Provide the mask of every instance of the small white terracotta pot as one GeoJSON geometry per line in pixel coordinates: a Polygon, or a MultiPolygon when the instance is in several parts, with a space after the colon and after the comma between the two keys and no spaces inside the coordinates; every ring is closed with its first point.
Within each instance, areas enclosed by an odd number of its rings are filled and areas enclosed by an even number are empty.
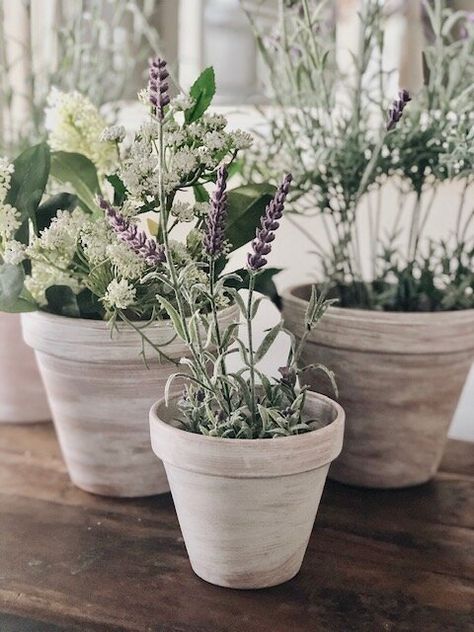
{"type": "MultiPolygon", "coordinates": [[[[158,362],[156,351],[145,345],[148,369],[140,353],[142,349],[141,336],[123,323],[118,325],[118,331],[111,331],[104,321],[70,318],[39,312],[22,315],[24,340],[35,349],[38,363],[49,398],[56,430],[63,455],[71,480],[79,487],[86,491],[107,496],[124,497],[138,497],[169,492],[169,487],[162,464],[156,460],[150,446],[148,426],[148,415],[150,407],[157,397],[163,396],[167,379],[174,372],[184,370],[171,362],[158,362]]],[[[173,338],[174,332],[170,321],[160,321],[146,328],[146,334],[155,344],[162,345],[173,338]]],[[[170,357],[178,360],[186,354],[186,346],[177,338],[162,350],[170,357]]],[[[237,309],[233,306],[222,311],[220,317],[223,323],[233,322],[237,309]]],[[[179,381],[173,387],[179,390],[179,381]]]]}
{"type": "MultiPolygon", "coordinates": [[[[302,355],[302,365],[322,362],[335,371],[341,402],[347,415],[344,449],[331,468],[329,476],[337,481],[358,486],[381,488],[398,488],[424,483],[435,475],[443,454],[449,428],[474,357],[474,310],[426,313],[381,312],[332,306],[311,335],[302,355]]],[[[291,288],[283,294],[283,316],[287,328],[299,338],[303,334],[302,324],[310,292],[309,285],[291,288]]],[[[315,372],[306,375],[307,383],[317,392],[328,390],[315,372]]]]}
{"type": "Polygon", "coordinates": [[[262,588],[277,585],[291,579],[300,569],[314,522],[330,463],[341,452],[345,414],[340,406],[325,396],[308,392],[306,410],[307,418],[320,420],[322,427],[302,435],[271,439],[223,439],[190,433],[178,428],[176,404],[171,402],[168,409],[162,399],[150,410],[150,428],[153,451],[164,463],[180,525],[192,568],[197,575],[208,582],[225,587],[244,589],[262,588]]]}
{"type": "Polygon", "coordinates": [[[0,423],[28,423],[50,421],[51,415],[47,401],[46,395],[33,352],[22,340],[20,318],[18,314],[0,313],[0,423]]]}

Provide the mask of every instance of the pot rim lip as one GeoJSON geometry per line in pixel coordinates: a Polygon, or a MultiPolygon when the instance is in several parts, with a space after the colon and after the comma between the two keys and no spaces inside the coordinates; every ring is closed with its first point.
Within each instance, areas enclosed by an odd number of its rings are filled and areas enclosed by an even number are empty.
{"type": "MultiPolygon", "coordinates": [[[[110,327],[108,322],[104,320],[69,317],[63,315],[55,314],[40,309],[30,312],[20,313],[21,319],[35,318],[39,318],[52,324],[61,321],[87,329],[91,330],[95,329],[100,330],[110,331],[110,327]]],[[[161,319],[150,322],[148,321],[133,321],[137,326],[152,327],[156,329],[173,327],[171,319],[161,319]]],[[[233,303],[218,311],[219,315],[224,316],[229,315],[238,310],[236,303],[233,303]]],[[[130,330],[129,326],[126,322],[120,321],[114,325],[120,330],[130,330]]],[[[191,317],[187,317],[187,321],[191,317]]]]}
{"type": "MultiPolygon", "coordinates": [[[[189,432],[183,429],[175,427],[164,421],[158,416],[157,411],[158,407],[165,403],[165,397],[162,397],[153,404],[150,410],[150,422],[163,428],[177,437],[182,437],[187,436],[189,440],[198,445],[226,445],[243,446],[247,447],[254,446],[254,450],[260,448],[264,445],[268,445],[269,438],[245,439],[236,439],[216,437],[212,437],[196,433],[189,432]]],[[[330,405],[336,412],[336,416],[331,422],[320,428],[301,434],[282,437],[277,437],[278,445],[284,446],[293,441],[308,442],[318,435],[325,432],[333,431],[337,425],[345,422],[345,412],[342,406],[334,400],[322,394],[308,390],[306,395],[330,405]]],[[[176,394],[171,400],[176,400],[178,396],[176,394]]]]}
{"type": "MultiPolygon", "coordinates": [[[[453,318],[461,320],[465,320],[474,319],[474,308],[426,312],[414,311],[409,312],[395,311],[384,311],[346,307],[340,307],[336,305],[331,305],[328,310],[327,314],[339,317],[346,317],[355,320],[373,321],[371,322],[382,321],[386,323],[391,321],[397,323],[401,321],[404,324],[425,324],[432,323],[435,318],[441,321],[452,321],[453,318]]],[[[282,296],[283,300],[290,299],[302,305],[306,306],[309,302],[299,297],[294,294],[295,290],[313,285],[312,283],[301,283],[292,285],[285,288],[282,292],[282,296]]]]}

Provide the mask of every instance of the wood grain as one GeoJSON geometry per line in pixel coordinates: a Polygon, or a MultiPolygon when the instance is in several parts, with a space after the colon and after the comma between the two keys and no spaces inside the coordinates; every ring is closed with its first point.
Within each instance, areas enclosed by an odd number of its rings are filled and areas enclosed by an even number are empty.
{"type": "MultiPolygon", "coordinates": [[[[379,312],[331,307],[309,339],[302,355],[302,366],[320,362],[335,371],[342,406],[347,414],[343,451],[330,470],[329,476],[338,481],[359,486],[393,488],[420,484],[432,478],[438,468],[444,449],[449,427],[474,357],[474,310],[422,314],[379,312]]],[[[309,286],[301,286],[284,292],[284,316],[287,327],[301,337],[309,286]]],[[[327,382],[314,372],[307,372],[305,380],[313,390],[329,394],[327,382]]]]}
{"type": "Polygon", "coordinates": [[[420,487],[392,491],[356,489],[328,481],[322,498],[317,521],[300,574],[284,586],[258,591],[233,591],[208,585],[192,573],[169,495],[134,500],[103,498],[85,493],[71,485],[51,426],[16,427],[5,425],[0,430],[0,631],[5,632],[412,632],[473,632],[474,621],[474,444],[450,441],[440,470],[432,482],[420,487]]]}

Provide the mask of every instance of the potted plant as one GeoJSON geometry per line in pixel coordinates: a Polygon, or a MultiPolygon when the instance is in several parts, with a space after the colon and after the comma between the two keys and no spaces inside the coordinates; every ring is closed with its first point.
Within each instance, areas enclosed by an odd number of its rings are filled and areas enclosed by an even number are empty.
{"type": "MultiPolygon", "coordinates": [[[[179,275],[186,274],[197,283],[206,281],[203,258],[203,226],[209,206],[205,184],[215,179],[218,163],[225,157],[231,165],[240,148],[248,146],[251,138],[241,131],[227,132],[225,118],[207,113],[215,89],[213,69],[204,70],[187,95],[179,95],[157,109],[156,79],[167,77],[166,63],[157,58],[151,62],[149,85],[140,98],[149,105],[150,115],[131,139],[120,125],[106,128],[104,120],[89,100],[77,93],[54,93],[48,115],[49,141],[29,149],[15,161],[15,174],[24,189],[15,206],[21,221],[11,238],[2,244],[1,296],[23,314],[24,338],[35,350],[51,406],[55,426],[71,479],[81,488],[94,493],[117,496],[141,496],[169,491],[167,481],[149,446],[147,412],[186,349],[176,335],[166,310],[156,304],[156,295],[168,296],[165,262],[165,236],[179,275]],[[45,186],[65,185],[69,189],[48,197],[44,195],[45,186]],[[195,191],[195,201],[183,200],[184,191],[195,191]]],[[[246,243],[274,187],[246,185],[229,192],[231,219],[227,230],[228,252],[246,243]]],[[[235,320],[236,308],[221,291],[217,316],[225,325],[235,320]]],[[[271,273],[265,279],[271,291],[271,273]]],[[[225,265],[225,255],[218,265],[225,265]]]]}
{"type": "MultiPolygon", "coordinates": [[[[344,449],[329,474],[340,482],[372,487],[401,487],[426,482],[436,473],[444,448],[447,432],[474,355],[474,274],[473,213],[468,203],[473,174],[471,93],[474,74],[472,25],[465,13],[449,11],[440,0],[424,4],[429,35],[423,52],[427,82],[413,98],[402,88],[386,117],[386,89],[391,75],[383,70],[384,32],[384,9],[380,2],[366,2],[360,20],[360,49],[354,57],[351,77],[339,68],[327,21],[316,3],[304,0],[296,8],[281,0],[281,26],[272,38],[258,33],[259,44],[267,64],[277,107],[269,115],[270,136],[254,160],[267,179],[284,165],[294,171],[295,184],[288,218],[318,215],[320,235],[298,225],[312,243],[319,282],[330,287],[330,296],[339,298],[302,352],[302,363],[320,361],[335,368],[342,403],[348,414],[344,449]],[[455,183],[461,195],[450,202],[454,233],[439,241],[425,237],[433,204],[442,184],[455,183]],[[384,212],[384,200],[399,200],[398,211],[391,221],[384,212]],[[362,240],[363,230],[368,232],[368,240],[362,240]]],[[[291,287],[283,296],[285,325],[299,338],[302,334],[300,318],[308,303],[310,286],[291,287]]],[[[309,382],[318,390],[323,386],[314,378],[309,382]]]]}
{"type": "Polygon", "coordinates": [[[226,170],[224,165],[219,170],[210,213],[207,219],[204,246],[208,259],[209,283],[196,285],[186,274],[178,281],[171,251],[165,246],[170,285],[177,309],[165,303],[178,335],[189,350],[188,357],[181,360],[190,373],[170,376],[164,397],[150,410],[150,431],[153,450],[164,464],[193,571],[204,580],[221,586],[244,589],[273,586],[289,580],[300,568],[312,529],[330,463],[341,451],[345,413],[337,403],[298,385],[298,363],[303,344],[327,308],[329,303],[314,290],[304,318],[305,334],[298,346],[292,337],[287,363],[279,369],[280,379],[267,377],[257,366],[283,328],[282,321],[270,329],[259,346],[255,346],[253,324],[261,299],[255,295],[255,283],[263,272],[281,216],[290,181],[287,176],[266,209],[247,260],[249,287],[246,302],[234,288],[230,290],[239,308],[246,335],[232,343],[236,325],[223,328],[216,318],[214,306],[206,315],[198,306],[205,297],[213,307],[218,299],[218,290],[233,281],[233,275],[223,275],[214,284],[213,269],[223,250],[228,207],[226,196],[226,170]],[[187,380],[182,397],[168,395],[176,377],[187,380]],[[190,312],[192,321],[206,320],[207,337],[188,325],[185,314],[190,312]],[[243,367],[231,372],[226,365],[228,355],[239,352],[243,367]]]}

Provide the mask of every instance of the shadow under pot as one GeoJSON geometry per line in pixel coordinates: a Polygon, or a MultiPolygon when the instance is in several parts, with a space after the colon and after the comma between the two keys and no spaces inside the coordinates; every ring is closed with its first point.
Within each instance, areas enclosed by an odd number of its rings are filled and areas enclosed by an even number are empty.
{"type": "Polygon", "coordinates": [[[317,429],[298,435],[268,439],[226,439],[191,433],[180,428],[175,400],[167,407],[162,399],[150,410],[150,431],[153,450],[164,463],[182,533],[193,570],[201,578],[213,584],[230,588],[247,589],[263,588],[280,584],[294,577],[299,572],[313,526],[330,463],[340,452],[343,438],[344,412],[338,404],[324,396],[308,392],[304,414],[307,420],[318,420],[317,429]]]}
{"type": "MultiPolygon", "coordinates": [[[[157,397],[163,396],[168,377],[178,369],[174,362],[158,361],[157,354],[149,345],[145,345],[147,366],[141,354],[142,344],[140,335],[127,325],[119,323],[118,330],[111,331],[107,322],[64,317],[39,311],[22,315],[24,340],[34,349],[50,403],[54,423],[63,456],[72,482],[85,491],[106,496],[121,497],[139,497],[169,492],[167,479],[162,465],[153,454],[150,444],[148,422],[149,409],[157,397]]],[[[186,355],[186,347],[180,339],[176,338],[170,320],[156,322],[146,327],[146,334],[156,345],[162,345],[175,338],[163,351],[170,357],[177,360],[186,355]]],[[[233,306],[221,311],[219,318],[227,323],[235,321],[236,311],[233,306]]],[[[180,387],[177,381],[172,392],[177,392],[180,387]]]]}
{"type": "MultiPolygon", "coordinates": [[[[400,488],[427,482],[436,474],[444,451],[448,431],[474,357],[474,310],[428,313],[381,312],[331,306],[310,337],[302,355],[302,366],[318,362],[325,364],[335,372],[340,394],[340,401],[346,412],[347,418],[343,451],[331,468],[329,477],[343,483],[359,486],[379,488],[400,488]]],[[[286,291],[283,296],[283,316],[286,327],[299,338],[303,332],[303,317],[310,294],[310,286],[297,286],[286,291]]],[[[329,387],[320,376],[308,373],[305,380],[317,392],[328,392],[329,387]]]]}
{"type": "Polygon", "coordinates": [[[46,395],[33,352],[23,341],[19,314],[0,313],[0,423],[32,423],[50,421],[51,417],[46,395]]]}

